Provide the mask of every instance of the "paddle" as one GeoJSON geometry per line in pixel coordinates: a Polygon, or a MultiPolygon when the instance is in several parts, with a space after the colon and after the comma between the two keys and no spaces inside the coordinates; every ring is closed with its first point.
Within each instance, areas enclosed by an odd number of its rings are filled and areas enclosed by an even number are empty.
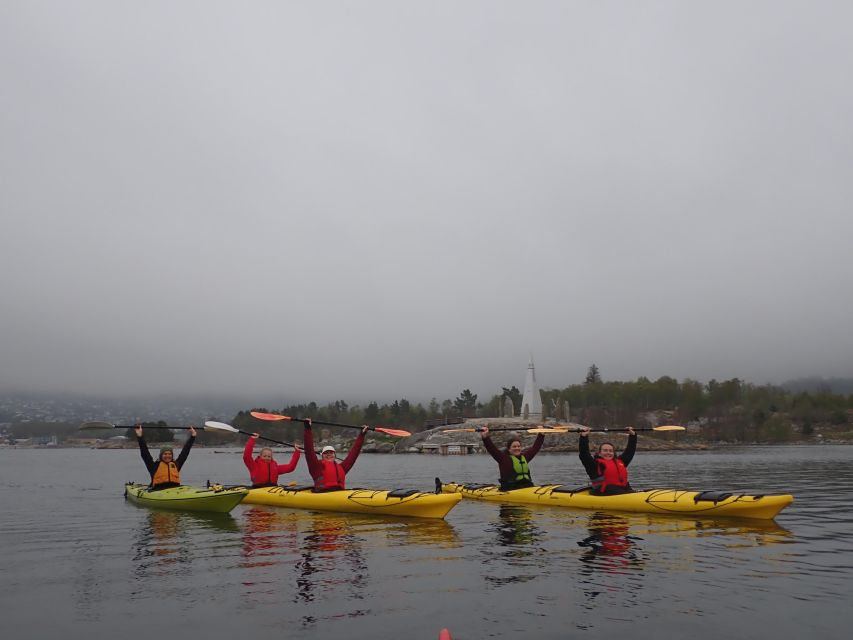
{"type": "MultiPolygon", "coordinates": [[[[224,423],[212,421],[206,421],[204,427],[195,427],[196,431],[209,430],[214,430],[245,434],[251,436],[255,434],[240,430],[224,423]]],[[[86,422],[80,425],[79,429],[135,429],[137,425],[117,425],[107,422],[94,421],[92,422],[86,422]]],[[[281,441],[259,436],[259,439],[290,447],[301,450],[300,447],[292,443],[281,441]]],[[[188,430],[192,427],[172,427],[160,425],[147,425],[143,428],[182,430],[188,430]]]]}
{"type": "MultiPolygon", "coordinates": [[[[134,429],[138,426],[143,426],[141,425],[116,425],[112,423],[99,421],[83,422],[78,428],[80,430],[103,429],[134,429]]],[[[148,425],[144,425],[144,429],[158,429],[181,430],[187,430],[194,428],[197,430],[204,430],[204,427],[184,427],[157,425],[148,425]]]]}
{"type": "MultiPolygon", "coordinates": [[[[243,434],[246,435],[253,436],[253,433],[234,428],[233,426],[224,423],[213,421],[205,421],[205,428],[243,434]]],[[[258,436],[258,439],[285,446],[288,446],[301,451],[301,447],[293,443],[276,440],[262,436],[258,436]]]]}
{"type": "MultiPolygon", "coordinates": [[[[307,422],[307,420],[302,418],[296,418],[279,414],[250,411],[251,415],[258,419],[266,421],[298,421],[307,422]]],[[[366,427],[370,430],[398,437],[406,437],[411,436],[410,431],[380,427],[366,427]]],[[[361,429],[361,426],[321,421],[312,419],[311,424],[357,429],[361,429]]]]}
{"type": "MultiPolygon", "coordinates": [[[[559,433],[580,432],[582,428],[566,425],[555,425],[550,427],[539,427],[523,428],[501,427],[489,428],[489,432],[502,431],[511,431],[532,433],[536,434],[543,433],[559,433]]],[[[685,427],[674,425],[664,425],[656,427],[640,427],[634,428],[634,431],[656,431],[660,432],[675,431],[684,431],[685,427]]],[[[466,432],[483,432],[483,427],[470,428],[450,429],[441,430],[443,433],[466,432]]],[[[590,432],[597,433],[626,433],[625,429],[618,429],[602,428],[600,429],[591,429],[590,432]]]]}
{"type": "MultiPolygon", "coordinates": [[[[519,428],[505,428],[497,427],[493,429],[489,427],[489,432],[499,432],[510,431],[531,433],[535,434],[546,433],[564,433],[567,431],[561,428],[541,427],[519,428]]],[[[469,432],[476,432],[481,433],[485,429],[482,427],[477,427],[474,428],[445,429],[441,431],[444,433],[469,432]]]]}
{"type": "MultiPolygon", "coordinates": [[[[675,425],[664,425],[655,427],[635,427],[633,431],[651,431],[662,432],[685,431],[686,427],[675,425]]],[[[590,433],[628,433],[624,428],[601,428],[599,429],[590,429],[590,433]]],[[[555,425],[553,428],[562,433],[575,432],[579,433],[583,428],[555,425]]]]}

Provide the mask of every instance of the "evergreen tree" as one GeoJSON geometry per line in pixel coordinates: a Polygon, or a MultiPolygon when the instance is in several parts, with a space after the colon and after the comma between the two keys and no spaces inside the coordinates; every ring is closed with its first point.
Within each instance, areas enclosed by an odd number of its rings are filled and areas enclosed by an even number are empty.
{"type": "Polygon", "coordinates": [[[601,384],[602,381],[598,367],[594,363],[589,367],[584,383],[586,385],[601,384]]]}
{"type": "Polygon", "coordinates": [[[473,394],[469,389],[464,389],[456,399],[453,404],[454,409],[461,415],[464,417],[472,417],[476,414],[477,398],[477,394],[473,394]]]}

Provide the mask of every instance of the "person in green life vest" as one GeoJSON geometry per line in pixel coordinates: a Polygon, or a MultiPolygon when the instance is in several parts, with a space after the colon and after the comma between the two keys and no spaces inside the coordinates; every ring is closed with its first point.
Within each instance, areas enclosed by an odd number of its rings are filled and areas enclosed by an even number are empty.
{"type": "Polygon", "coordinates": [[[500,489],[506,491],[533,486],[533,482],[530,472],[529,463],[539,451],[544,441],[544,434],[538,434],[532,446],[526,449],[522,449],[521,439],[515,433],[511,433],[504,450],[499,450],[492,441],[487,426],[482,426],[480,430],[484,446],[494,459],[498,462],[500,477],[500,489]]]}

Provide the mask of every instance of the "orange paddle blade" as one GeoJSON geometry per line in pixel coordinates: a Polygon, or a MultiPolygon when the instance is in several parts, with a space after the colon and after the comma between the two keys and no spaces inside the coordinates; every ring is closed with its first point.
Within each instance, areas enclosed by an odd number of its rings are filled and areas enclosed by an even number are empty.
{"type": "Polygon", "coordinates": [[[387,428],[379,427],[374,427],[373,429],[378,432],[384,433],[388,435],[400,437],[406,437],[411,436],[411,432],[404,430],[387,428]]]}
{"type": "Polygon", "coordinates": [[[269,421],[274,421],[291,420],[291,417],[279,414],[268,413],[252,411],[251,410],[250,414],[257,419],[269,421]]]}

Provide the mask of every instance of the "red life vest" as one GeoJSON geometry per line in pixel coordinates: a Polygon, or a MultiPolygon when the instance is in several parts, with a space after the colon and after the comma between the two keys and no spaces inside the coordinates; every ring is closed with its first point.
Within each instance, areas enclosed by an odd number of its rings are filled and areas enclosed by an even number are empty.
{"type": "Polygon", "coordinates": [[[333,461],[318,460],[322,467],[322,475],[315,479],[315,488],[320,490],[341,489],[345,489],[345,472],[341,464],[333,461]]]}
{"type": "Polygon", "coordinates": [[[259,486],[268,484],[271,485],[276,485],[278,480],[278,465],[273,458],[268,462],[263,461],[259,455],[253,462],[253,466],[251,474],[251,478],[253,485],[259,486]]]}
{"type": "Polygon", "coordinates": [[[180,484],[180,472],[175,462],[166,463],[160,460],[152,478],[151,486],[156,487],[160,485],[173,483],[180,484]]]}
{"type": "Polygon", "coordinates": [[[628,473],[626,467],[620,458],[616,457],[609,460],[597,457],[596,462],[599,476],[591,481],[592,486],[599,492],[604,492],[608,486],[628,487],[628,473]]]}

